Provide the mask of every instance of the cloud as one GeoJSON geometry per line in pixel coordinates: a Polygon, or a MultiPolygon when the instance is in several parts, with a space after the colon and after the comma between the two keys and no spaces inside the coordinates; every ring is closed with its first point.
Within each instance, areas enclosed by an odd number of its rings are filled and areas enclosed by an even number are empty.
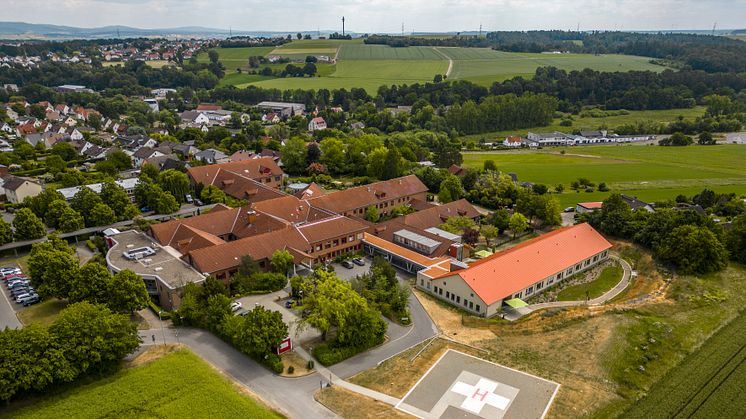
{"type": "Polygon", "coordinates": [[[509,0],[319,0],[312,3],[299,0],[287,0],[283,2],[269,2],[256,0],[59,0],[4,0],[3,20],[9,20],[87,27],[111,25],[124,25],[145,28],[188,26],[200,26],[249,30],[267,30],[290,31],[341,28],[341,16],[346,16],[346,29],[358,32],[399,32],[403,21],[406,31],[453,31],[476,30],[480,24],[487,30],[569,29],[580,25],[581,29],[604,29],[608,30],[707,29],[717,20],[719,28],[738,28],[746,25],[741,18],[746,15],[746,2],[727,0],[544,0],[531,1],[509,0]]]}

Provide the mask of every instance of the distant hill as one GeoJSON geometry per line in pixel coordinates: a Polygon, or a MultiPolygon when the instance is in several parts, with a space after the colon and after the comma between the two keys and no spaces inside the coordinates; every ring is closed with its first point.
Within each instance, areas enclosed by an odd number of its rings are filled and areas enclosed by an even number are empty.
{"type": "MultiPolygon", "coordinates": [[[[177,36],[190,37],[228,37],[230,33],[234,36],[262,36],[266,37],[283,36],[290,34],[295,35],[298,31],[281,32],[277,31],[249,31],[221,29],[193,26],[170,28],[163,28],[145,29],[126,26],[109,26],[93,28],[84,28],[45,24],[33,24],[22,22],[0,22],[0,39],[101,39],[106,38],[163,37],[177,36]]],[[[314,36],[318,34],[327,35],[335,31],[314,31],[301,31],[302,35],[309,34],[314,36]]]]}

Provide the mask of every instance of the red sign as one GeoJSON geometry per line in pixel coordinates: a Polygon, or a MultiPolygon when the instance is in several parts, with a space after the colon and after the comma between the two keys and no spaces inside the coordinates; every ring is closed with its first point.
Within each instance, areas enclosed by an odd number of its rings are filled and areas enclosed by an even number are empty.
{"type": "Polygon", "coordinates": [[[286,337],[281,343],[277,348],[276,346],[276,352],[279,356],[280,355],[291,350],[292,350],[292,343],[290,337],[286,337]]]}

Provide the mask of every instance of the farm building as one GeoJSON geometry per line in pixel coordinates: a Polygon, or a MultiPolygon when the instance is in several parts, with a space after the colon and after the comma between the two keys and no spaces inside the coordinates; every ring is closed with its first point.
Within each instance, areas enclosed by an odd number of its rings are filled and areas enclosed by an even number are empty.
{"type": "Polygon", "coordinates": [[[466,310],[485,317],[492,317],[500,311],[507,300],[527,298],[537,294],[566,278],[590,268],[607,259],[611,244],[587,223],[559,229],[473,263],[466,268],[462,263],[450,260],[439,261],[427,268],[418,272],[416,286],[423,291],[466,310]]]}

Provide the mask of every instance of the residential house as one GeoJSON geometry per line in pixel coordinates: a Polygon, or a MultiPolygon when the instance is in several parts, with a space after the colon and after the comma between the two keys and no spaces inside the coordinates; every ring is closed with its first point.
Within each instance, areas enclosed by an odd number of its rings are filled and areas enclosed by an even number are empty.
{"type": "Polygon", "coordinates": [[[271,124],[275,124],[280,122],[281,120],[280,116],[276,113],[270,112],[271,113],[264,114],[260,120],[264,123],[271,124]]]}
{"type": "Polygon", "coordinates": [[[157,157],[165,155],[165,153],[160,150],[156,148],[146,147],[141,147],[132,155],[133,163],[136,168],[140,168],[146,160],[157,157]]]}
{"type": "MultiPolygon", "coordinates": [[[[63,196],[66,201],[71,201],[75,195],[84,187],[86,187],[99,195],[102,189],[103,183],[96,183],[94,184],[57,189],[58,192],[63,196]]],[[[115,183],[124,189],[131,202],[135,202],[135,197],[134,192],[135,188],[139,182],[139,178],[129,178],[127,179],[116,180],[115,183]]]]}
{"type": "Polygon", "coordinates": [[[538,133],[528,132],[527,139],[537,142],[541,146],[563,146],[570,145],[574,144],[574,139],[573,137],[563,133],[557,131],[549,133],[538,133]]]}
{"type": "Polygon", "coordinates": [[[514,148],[518,148],[523,146],[523,139],[519,136],[508,136],[503,142],[503,146],[514,148]]]}
{"type": "Polygon", "coordinates": [[[181,117],[182,122],[192,124],[200,124],[198,125],[207,124],[210,122],[209,118],[203,112],[197,111],[186,111],[181,113],[180,117],[181,117]]]}
{"type": "Polygon", "coordinates": [[[288,118],[297,115],[303,115],[306,109],[305,105],[300,103],[280,102],[264,101],[257,104],[256,108],[272,112],[279,114],[281,118],[288,118]]]}
{"type": "Polygon", "coordinates": [[[43,190],[42,185],[29,179],[13,176],[8,176],[3,179],[2,189],[5,191],[6,200],[11,203],[15,204],[20,203],[27,197],[33,197],[39,195],[43,190]]]}
{"type": "Polygon", "coordinates": [[[221,151],[216,149],[211,148],[197,152],[194,156],[195,159],[207,164],[215,164],[226,163],[230,161],[230,157],[221,151]]]}
{"type": "Polygon", "coordinates": [[[268,158],[261,158],[249,160],[193,167],[188,168],[187,172],[195,189],[212,185],[219,188],[232,197],[239,199],[246,199],[252,202],[274,198],[285,195],[278,191],[282,184],[283,172],[281,168],[275,164],[273,160],[268,158]]]}
{"type": "Polygon", "coordinates": [[[312,132],[326,129],[327,127],[326,121],[321,117],[314,117],[316,118],[312,118],[308,125],[308,131],[312,132]]]}

